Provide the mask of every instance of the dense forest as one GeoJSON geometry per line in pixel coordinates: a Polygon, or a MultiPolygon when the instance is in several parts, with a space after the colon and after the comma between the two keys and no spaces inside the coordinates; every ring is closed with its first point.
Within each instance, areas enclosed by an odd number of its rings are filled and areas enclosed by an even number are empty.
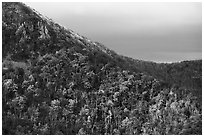
{"type": "Polygon", "coordinates": [[[191,135],[202,134],[202,61],[200,60],[168,64],[161,63],[161,64],[133,59],[119,55],[98,42],[89,41],[91,40],[59,25],[50,19],[46,18],[36,11],[22,3],[12,2],[3,2],[2,5],[2,104],[2,134],[7,135],[87,135],[191,135]]]}

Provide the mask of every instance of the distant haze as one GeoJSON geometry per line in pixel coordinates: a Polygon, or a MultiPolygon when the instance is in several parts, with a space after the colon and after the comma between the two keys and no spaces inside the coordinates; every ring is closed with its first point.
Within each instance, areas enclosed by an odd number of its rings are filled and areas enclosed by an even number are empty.
{"type": "Polygon", "coordinates": [[[30,3],[25,3],[42,14],[52,19],[56,22],[72,30],[81,35],[85,36],[93,41],[97,41],[120,54],[137,59],[161,62],[172,62],[186,60],[202,59],[202,3],[188,3],[190,2],[182,3],[140,3],[84,3],[38,3],[34,2],[30,3]]]}

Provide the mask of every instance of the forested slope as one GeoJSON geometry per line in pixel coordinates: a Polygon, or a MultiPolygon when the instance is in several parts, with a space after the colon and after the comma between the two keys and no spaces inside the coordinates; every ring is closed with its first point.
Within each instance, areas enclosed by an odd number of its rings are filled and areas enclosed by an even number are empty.
{"type": "Polygon", "coordinates": [[[158,63],[147,61],[137,60],[122,56],[122,58],[128,62],[131,68],[135,68],[139,71],[137,72],[142,72],[144,73],[152,76],[159,80],[168,87],[172,87],[173,86],[179,89],[184,89],[191,90],[191,93],[199,98],[200,104],[202,101],[202,60],[197,60],[185,61],[173,63],[158,63]]]}
{"type": "MultiPolygon", "coordinates": [[[[90,40],[74,32],[59,25],[53,21],[44,17],[34,10],[21,3],[2,3],[2,50],[3,54],[2,95],[2,130],[3,134],[59,134],[98,134],[124,134],[202,134],[202,114],[201,105],[189,89],[185,88],[184,89],[163,84],[162,79],[153,75],[148,71],[135,64],[99,43],[90,41],[90,40]]],[[[173,69],[177,67],[172,65],[173,69]]]]}

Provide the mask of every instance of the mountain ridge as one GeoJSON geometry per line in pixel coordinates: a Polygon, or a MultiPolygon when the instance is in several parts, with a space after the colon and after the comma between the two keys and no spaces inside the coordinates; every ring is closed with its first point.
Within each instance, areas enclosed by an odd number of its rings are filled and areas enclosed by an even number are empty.
{"type": "Polygon", "coordinates": [[[50,19],[44,17],[31,8],[22,3],[18,3],[2,2],[2,57],[3,61],[2,88],[2,128],[3,134],[64,134],[96,134],[111,135],[120,134],[124,135],[131,134],[202,134],[202,107],[196,96],[192,94],[194,89],[199,91],[202,86],[201,81],[202,66],[201,61],[194,61],[171,64],[159,64],[152,62],[136,60],[123,56],[119,55],[98,42],[93,42],[86,38],[72,31],[61,26],[50,19]],[[197,81],[192,81],[193,77],[197,78],[197,81]],[[178,82],[177,86],[173,85],[178,82]]]}

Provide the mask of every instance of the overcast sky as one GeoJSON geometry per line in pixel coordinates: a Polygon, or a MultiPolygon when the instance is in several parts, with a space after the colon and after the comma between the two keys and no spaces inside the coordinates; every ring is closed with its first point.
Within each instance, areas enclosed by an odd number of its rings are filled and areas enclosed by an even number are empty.
{"type": "Polygon", "coordinates": [[[30,3],[27,2],[26,4],[40,12],[42,14],[52,19],[56,22],[94,41],[97,41],[120,54],[137,59],[147,60],[159,62],[172,62],[185,60],[200,59],[202,58],[202,3],[156,3],[158,2],[150,3],[80,3],[39,3],[34,2],[30,3]]]}

